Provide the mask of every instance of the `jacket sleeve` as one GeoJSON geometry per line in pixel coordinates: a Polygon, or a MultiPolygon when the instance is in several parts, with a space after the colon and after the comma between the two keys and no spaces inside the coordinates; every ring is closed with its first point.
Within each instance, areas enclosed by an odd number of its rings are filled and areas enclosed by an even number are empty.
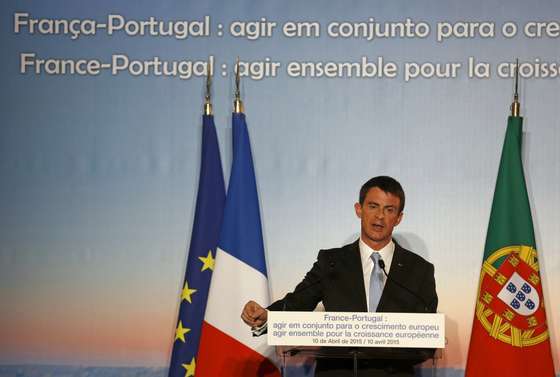
{"type": "Polygon", "coordinates": [[[303,280],[297,285],[293,291],[289,293],[281,299],[271,304],[267,309],[273,311],[312,311],[323,298],[323,283],[322,252],[322,250],[310,271],[308,271],[303,280]]]}

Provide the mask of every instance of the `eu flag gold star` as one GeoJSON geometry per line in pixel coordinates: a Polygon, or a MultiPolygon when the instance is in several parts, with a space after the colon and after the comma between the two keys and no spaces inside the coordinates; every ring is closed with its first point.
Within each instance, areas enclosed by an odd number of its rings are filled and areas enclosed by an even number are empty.
{"type": "Polygon", "coordinates": [[[195,368],[196,366],[195,359],[193,356],[191,363],[187,364],[182,364],[182,366],[186,371],[185,377],[194,377],[195,375],[195,368]]]}
{"type": "Polygon", "coordinates": [[[199,257],[199,258],[203,263],[203,265],[201,271],[205,271],[205,270],[209,269],[213,271],[214,270],[214,266],[215,260],[212,255],[212,251],[210,250],[209,249],[207,257],[199,257]]]}
{"type": "Polygon", "coordinates": [[[186,302],[192,303],[191,295],[198,291],[195,289],[190,289],[186,280],[185,283],[184,287],[182,291],[181,299],[184,300],[188,301],[186,302]]]}
{"type": "Polygon", "coordinates": [[[185,334],[191,331],[191,329],[189,328],[184,328],[181,321],[180,320],[176,330],[175,340],[180,339],[184,344],[185,342],[185,334]]]}

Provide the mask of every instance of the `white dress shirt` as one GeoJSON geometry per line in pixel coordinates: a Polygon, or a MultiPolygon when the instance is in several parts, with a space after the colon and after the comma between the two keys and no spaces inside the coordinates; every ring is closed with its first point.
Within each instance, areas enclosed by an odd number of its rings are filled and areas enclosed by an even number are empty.
{"type": "MultiPolygon", "coordinates": [[[[360,238],[359,242],[359,246],[362,265],[365,290],[367,304],[369,312],[369,291],[371,274],[374,266],[374,263],[371,257],[372,253],[376,252],[380,254],[380,258],[384,261],[385,265],[385,271],[389,274],[391,263],[393,258],[395,246],[394,242],[392,240],[380,250],[375,250],[371,248],[360,238]]],[[[386,277],[383,273],[383,286],[386,281],[386,277]]]]}

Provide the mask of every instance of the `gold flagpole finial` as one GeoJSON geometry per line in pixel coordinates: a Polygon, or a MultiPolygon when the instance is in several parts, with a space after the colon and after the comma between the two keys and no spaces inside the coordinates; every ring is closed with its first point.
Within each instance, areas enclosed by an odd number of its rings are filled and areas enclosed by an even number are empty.
{"type": "Polygon", "coordinates": [[[212,115],[211,91],[212,79],[212,75],[211,71],[210,62],[207,63],[206,82],[205,102],[204,105],[204,115],[212,115]]]}
{"type": "Polygon", "coordinates": [[[520,105],[518,91],[519,66],[519,62],[517,58],[516,60],[515,75],[515,86],[514,99],[511,105],[511,115],[515,117],[519,117],[520,115],[520,105]]]}
{"type": "Polygon", "coordinates": [[[244,111],[244,106],[242,100],[241,102],[240,89],[240,71],[239,66],[240,62],[238,57],[237,59],[235,71],[236,74],[235,79],[235,90],[234,109],[234,113],[243,113],[244,111]]]}

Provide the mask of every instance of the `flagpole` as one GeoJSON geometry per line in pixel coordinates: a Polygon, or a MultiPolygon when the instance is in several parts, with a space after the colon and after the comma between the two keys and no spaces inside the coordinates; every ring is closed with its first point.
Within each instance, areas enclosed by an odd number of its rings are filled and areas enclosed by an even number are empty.
{"type": "MultiPolygon", "coordinates": [[[[203,108],[199,181],[190,243],[188,253],[185,275],[179,303],[179,310],[173,343],[168,377],[193,377],[199,363],[199,345],[203,336],[203,320],[207,303],[209,289],[214,267],[214,257],[216,253],[225,203],[225,188],[219,147],[212,109],[211,100],[211,69],[208,67],[207,74],[205,100],[203,108]]],[[[197,372],[196,376],[204,377],[197,372]]]]}
{"type": "Polygon", "coordinates": [[[519,117],[520,115],[520,105],[518,91],[519,68],[519,61],[520,60],[516,59],[515,78],[515,86],[514,99],[511,105],[511,116],[515,117],[519,117]]]}
{"type": "Polygon", "coordinates": [[[270,300],[258,194],[250,143],[240,91],[240,80],[239,59],[236,61],[235,93],[232,116],[232,160],[224,213],[209,293],[208,304],[205,311],[203,332],[197,363],[197,377],[214,377],[218,376],[239,377],[255,376],[264,377],[281,377],[280,373],[273,361],[275,348],[267,347],[266,337],[254,337],[246,326],[239,318],[238,314],[249,298],[267,306],[270,300]]]}
{"type": "Polygon", "coordinates": [[[210,68],[210,63],[209,61],[207,65],[206,86],[205,101],[203,111],[206,116],[212,115],[213,109],[212,110],[211,96],[212,74],[210,68]]]}
{"type": "Polygon", "coordinates": [[[507,125],[493,198],[485,244],[476,305],[465,372],[465,377],[490,377],[497,376],[520,377],[530,376],[555,377],[550,341],[550,334],[546,319],[542,281],[539,271],[539,265],[530,204],[527,191],[521,151],[523,131],[518,90],[519,78],[517,59],[516,67],[514,99],[507,125]]]}
{"type": "Polygon", "coordinates": [[[237,57],[235,72],[236,73],[235,80],[235,91],[234,108],[233,112],[236,113],[244,113],[244,106],[242,100],[241,102],[240,89],[240,76],[239,63],[240,65],[239,57],[237,57]]]}

